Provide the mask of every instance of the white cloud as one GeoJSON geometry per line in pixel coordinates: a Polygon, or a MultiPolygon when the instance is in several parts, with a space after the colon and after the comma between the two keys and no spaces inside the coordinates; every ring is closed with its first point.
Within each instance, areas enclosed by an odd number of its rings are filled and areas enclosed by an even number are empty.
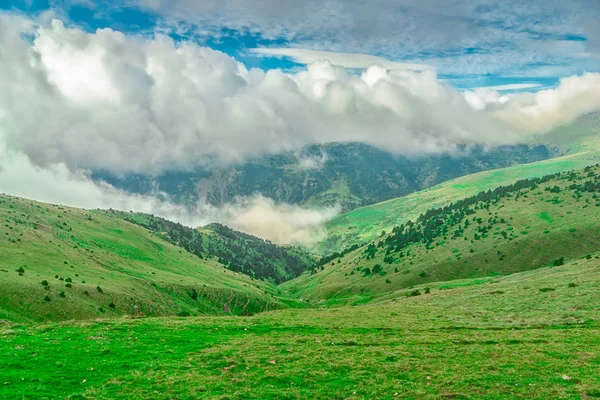
{"type": "Polygon", "coordinates": [[[322,168],[328,160],[330,158],[326,152],[322,152],[322,153],[318,155],[302,156],[298,156],[298,165],[300,169],[305,170],[309,170],[322,168]]]}
{"type": "Polygon", "coordinates": [[[483,87],[480,89],[485,89],[495,91],[515,91],[528,89],[539,88],[544,86],[542,84],[535,82],[530,83],[519,83],[500,85],[483,87]]]}
{"type": "Polygon", "coordinates": [[[240,231],[245,232],[282,244],[292,244],[310,246],[326,238],[327,234],[324,223],[339,213],[339,207],[328,207],[320,209],[306,209],[299,206],[286,204],[277,204],[271,199],[258,195],[249,198],[239,198],[234,202],[219,208],[204,204],[199,209],[204,213],[211,216],[212,220],[223,221],[232,228],[240,231]]]}
{"type": "Polygon", "coordinates": [[[373,65],[377,65],[389,70],[401,69],[405,70],[420,71],[433,68],[427,65],[403,62],[391,61],[384,58],[366,54],[344,53],[292,48],[257,48],[248,50],[252,53],[266,56],[285,57],[289,57],[294,61],[301,64],[309,64],[320,61],[326,60],[333,64],[353,69],[365,69],[373,65]]]}
{"type": "Polygon", "coordinates": [[[558,88],[544,90],[534,93],[523,93],[513,95],[511,99],[502,106],[494,111],[495,116],[503,120],[511,126],[525,132],[542,133],[548,131],[557,126],[563,125],[582,115],[600,110],[600,73],[587,73],[580,76],[575,76],[561,79],[558,88]]]}

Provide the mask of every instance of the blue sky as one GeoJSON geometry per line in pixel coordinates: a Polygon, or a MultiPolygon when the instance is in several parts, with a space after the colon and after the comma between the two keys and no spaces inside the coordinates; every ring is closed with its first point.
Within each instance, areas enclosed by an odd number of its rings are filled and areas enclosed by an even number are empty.
{"type": "Polygon", "coordinates": [[[286,48],[368,54],[400,62],[424,64],[435,68],[440,77],[459,89],[520,84],[531,86],[525,91],[555,86],[561,77],[600,70],[600,48],[597,44],[600,33],[595,22],[600,16],[600,2],[595,0],[534,0],[527,2],[511,0],[502,1],[482,0],[374,0],[367,2],[356,0],[294,1],[256,0],[252,2],[241,0],[125,0],[103,1],[77,0],[3,0],[0,8],[33,15],[50,11],[66,23],[91,31],[101,28],[110,28],[132,35],[166,34],[177,40],[188,40],[228,53],[249,67],[290,71],[304,67],[298,58],[257,54],[248,50],[256,48],[286,48]]]}

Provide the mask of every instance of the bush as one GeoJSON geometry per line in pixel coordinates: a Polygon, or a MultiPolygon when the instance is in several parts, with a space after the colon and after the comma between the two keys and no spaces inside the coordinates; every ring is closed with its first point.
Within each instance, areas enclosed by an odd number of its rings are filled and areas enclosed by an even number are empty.
{"type": "Polygon", "coordinates": [[[372,273],[374,275],[382,272],[382,268],[380,264],[375,264],[373,268],[372,273]]]}
{"type": "Polygon", "coordinates": [[[71,283],[67,283],[65,286],[68,288],[72,288],[72,284],[71,283]]]}
{"type": "Polygon", "coordinates": [[[390,279],[386,279],[386,283],[389,284],[391,284],[391,280],[390,279]]]}
{"type": "Polygon", "coordinates": [[[72,283],[72,279],[71,278],[67,278],[66,277],[65,282],[72,283]]]}
{"type": "Polygon", "coordinates": [[[20,275],[18,276],[22,276],[25,272],[24,268],[22,267],[20,267],[16,270],[15,271],[20,275]]]}
{"type": "Polygon", "coordinates": [[[179,317],[189,317],[192,315],[189,312],[184,310],[185,311],[181,311],[176,315],[179,317]]]}
{"type": "Polygon", "coordinates": [[[556,290],[553,288],[545,287],[547,288],[542,288],[538,290],[541,292],[545,292],[543,293],[547,292],[554,291],[556,290]]]}
{"type": "Polygon", "coordinates": [[[429,294],[430,293],[430,289],[431,288],[427,287],[424,292],[425,294],[429,294]]]}
{"type": "Polygon", "coordinates": [[[42,280],[41,283],[42,286],[47,287],[49,284],[47,280],[42,280]]]}
{"type": "Polygon", "coordinates": [[[573,283],[569,283],[568,286],[570,288],[574,288],[578,286],[577,284],[573,283]]]}
{"type": "Polygon", "coordinates": [[[45,302],[50,302],[51,300],[49,296],[45,296],[44,299],[45,302]]]}
{"type": "Polygon", "coordinates": [[[83,293],[84,295],[89,296],[89,294],[88,290],[85,290],[83,293]]]}
{"type": "Polygon", "coordinates": [[[109,308],[114,309],[116,308],[116,305],[112,302],[108,304],[109,308]]]}
{"type": "Polygon", "coordinates": [[[425,272],[424,270],[420,272],[419,276],[424,278],[425,277],[429,276],[428,275],[426,272],[426,270],[425,272]]]}
{"type": "Polygon", "coordinates": [[[59,293],[59,297],[64,298],[66,297],[65,293],[62,289],[59,293]]]}
{"type": "Polygon", "coordinates": [[[414,292],[409,293],[409,297],[421,296],[421,292],[417,289],[417,290],[412,291],[414,292]]]}
{"type": "Polygon", "coordinates": [[[564,265],[564,257],[560,257],[560,258],[554,261],[553,264],[555,266],[560,266],[564,265]]]}
{"type": "Polygon", "coordinates": [[[96,286],[98,287],[96,288],[99,293],[103,293],[103,291],[101,287],[100,286],[96,286]]]}

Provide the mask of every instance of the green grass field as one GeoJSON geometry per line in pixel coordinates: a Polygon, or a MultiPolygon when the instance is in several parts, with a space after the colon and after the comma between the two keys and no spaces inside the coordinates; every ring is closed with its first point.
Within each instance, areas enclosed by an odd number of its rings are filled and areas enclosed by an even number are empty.
{"type": "Polygon", "coordinates": [[[600,397],[600,313],[600,261],[594,257],[572,262],[560,267],[546,268],[483,281],[463,281],[431,285],[431,294],[407,298],[401,294],[373,305],[349,307],[274,311],[250,317],[214,317],[119,319],[34,325],[8,325],[0,329],[0,398],[121,399],[139,398],[166,399],[444,399],[591,399],[600,397]]]}
{"type": "Polygon", "coordinates": [[[278,289],[274,286],[225,269],[214,260],[203,260],[171,244],[145,229],[117,218],[77,209],[41,203],[3,195],[0,199],[0,247],[2,251],[0,259],[0,320],[34,321],[104,317],[123,315],[175,315],[182,312],[191,314],[206,313],[214,314],[249,313],[290,305],[295,306],[295,302],[279,298],[278,289]]]}

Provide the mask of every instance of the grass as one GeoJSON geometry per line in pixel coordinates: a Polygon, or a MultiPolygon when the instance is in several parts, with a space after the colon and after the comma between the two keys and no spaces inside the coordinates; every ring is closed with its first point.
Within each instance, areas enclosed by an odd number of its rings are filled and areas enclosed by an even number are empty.
{"type": "Polygon", "coordinates": [[[382,232],[394,226],[413,220],[428,209],[445,205],[462,198],[474,195],[480,192],[512,183],[521,179],[537,177],[573,169],[579,169],[597,163],[600,159],[600,151],[582,145],[577,147],[581,152],[557,158],[529,164],[524,164],[506,168],[482,172],[458,178],[424,190],[399,198],[356,209],[348,213],[337,216],[326,224],[328,238],[316,246],[314,250],[319,253],[326,254],[342,250],[356,243],[365,243],[376,239],[382,232]]]}
{"type": "Polygon", "coordinates": [[[41,203],[3,195],[0,199],[0,246],[2,253],[0,260],[0,320],[33,321],[90,318],[125,315],[175,315],[181,312],[221,314],[234,313],[249,313],[296,304],[280,297],[274,286],[225,269],[213,259],[202,260],[145,229],[120,219],[83,210],[41,203]]]}
{"type": "MultiPolygon", "coordinates": [[[[455,227],[444,237],[438,237],[430,249],[421,243],[411,245],[403,251],[403,255],[392,253],[392,262],[385,262],[386,248],[378,248],[373,258],[368,259],[365,253],[366,247],[362,247],[324,266],[324,270],[313,274],[307,273],[280,286],[292,295],[317,300],[326,300],[330,303],[351,303],[364,296],[372,298],[385,295],[390,292],[429,282],[504,275],[547,266],[563,256],[567,261],[600,250],[600,203],[596,193],[582,192],[580,197],[568,187],[574,183],[566,179],[568,174],[563,174],[560,179],[550,181],[531,191],[527,189],[517,196],[515,192],[486,209],[477,209],[468,218],[471,224],[459,238],[452,237],[455,227]],[[383,267],[382,274],[366,275],[362,272],[367,268],[372,269],[377,263],[383,267]],[[490,217],[498,220],[484,236],[476,231],[482,226],[488,226],[490,217]],[[560,193],[550,193],[544,189],[557,185],[560,189],[560,193]],[[473,221],[479,218],[483,221],[481,225],[473,221]]],[[[587,172],[580,170],[576,182],[581,183],[588,179],[587,172]]],[[[589,171],[600,175],[600,168],[594,167],[589,171]]],[[[372,243],[378,244],[379,238],[372,243]]]]}
{"type": "Polygon", "coordinates": [[[249,399],[358,399],[382,398],[431,399],[448,398],[481,399],[519,398],[587,399],[599,397],[600,379],[597,373],[600,362],[600,325],[598,321],[600,298],[600,269],[598,259],[576,260],[563,266],[521,273],[468,285],[433,285],[430,294],[407,298],[400,292],[380,303],[353,307],[274,311],[250,317],[210,317],[121,319],[29,325],[10,325],[0,329],[0,398],[62,398],[249,399]],[[542,287],[555,290],[541,292],[542,287]]]}

